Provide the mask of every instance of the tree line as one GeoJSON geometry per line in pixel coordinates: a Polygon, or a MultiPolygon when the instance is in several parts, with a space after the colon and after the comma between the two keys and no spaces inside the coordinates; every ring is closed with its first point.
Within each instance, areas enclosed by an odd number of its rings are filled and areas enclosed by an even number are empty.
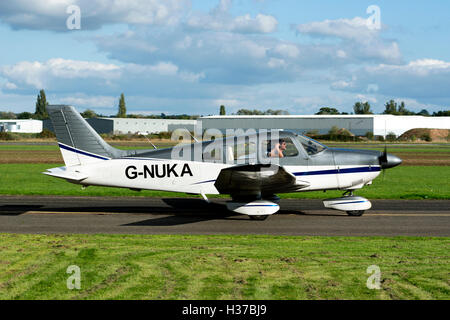
{"type": "MultiPolygon", "coordinates": [[[[450,110],[446,110],[430,113],[426,109],[422,109],[421,111],[416,113],[407,109],[403,101],[399,104],[393,100],[391,100],[385,103],[385,109],[382,114],[405,115],[439,116],[450,116],[450,110]]],[[[256,109],[240,109],[236,112],[231,115],[289,115],[289,112],[284,110],[275,110],[269,109],[265,111],[261,111],[256,109]]],[[[353,114],[374,114],[372,110],[369,102],[359,102],[354,103],[353,110],[353,114]]],[[[319,115],[348,115],[349,113],[345,112],[341,112],[335,108],[331,107],[321,107],[317,113],[314,114],[319,115]]],[[[226,115],[225,106],[221,105],[219,112],[220,115],[226,115]]]]}
{"type": "MultiPolygon", "coordinates": [[[[45,92],[42,88],[37,96],[34,113],[27,112],[17,113],[0,111],[0,119],[36,119],[41,120],[48,119],[47,107],[49,104],[45,92]]],[[[167,115],[163,113],[159,115],[151,115],[127,114],[127,112],[124,93],[121,93],[119,100],[117,114],[108,117],[127,118],[167,119],[196,119],[200,117],[199,115],[189,115],[185,114],[175,115],[167,115]]],[[[450,116],[450,110],[445,110],[434,112],[431,115],[425,108],[416,113],[407,109],[403,101],[398,104],[393,99],[385,103],[385,109],[381,114],[404,115],[441,116],[450,116]]],[[[289,115],[289,111],[277,109],[268,109],[264,111],[253,109],[240,109],[232,115],[289,115]]],[[[372,110],[369,102],[363,102],[357,101],[353,106],[353,114],[374,114],[372,110]]],[[[315,115],[347,115],[347,112],[341,112],[333,107],[321,107],[315,115]]],[[[80,114],[85,118],[107,117],[96,113],[90,109],[87,109],[80,114]]],[[[225,105],[221,105],[219,111],[219,115],[226,115],[225,105]]]]}
{"type": "MultiPolygon", "coordinates": [[[[435,112],[431,114],[425,109],[423,109],[419,112],[414,112],[407,109],[405,104],[402,100],[398,105],[396,101],[392,100],[392,99],[385,103],[385,109],[381,114],[404,115],[410,115],[433,116],[450,116],[450,110],[446,110],[435,112]]],[[[353,107],[354,114],[374,114],[372,110],[369,102],[356,102],[353,107]]],[[[322,107],[315,115],[345,115],[349,113],[343,112],[339,112],[336,108],[328,107],[322,107]]]]}

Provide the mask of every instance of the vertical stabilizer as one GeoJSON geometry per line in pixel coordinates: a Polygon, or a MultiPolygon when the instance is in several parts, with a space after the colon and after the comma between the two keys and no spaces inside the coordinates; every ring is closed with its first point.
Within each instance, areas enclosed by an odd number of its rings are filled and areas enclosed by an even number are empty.
{"type": "Polygon", "coordinates": [[[49,105],[47,110],[53,125],[57,140],[66,166],[84,165],[123,156],[128,152],[113,148],[102,139],[98,134],[76,110],[74,107],[65,105],[49,105]]]}

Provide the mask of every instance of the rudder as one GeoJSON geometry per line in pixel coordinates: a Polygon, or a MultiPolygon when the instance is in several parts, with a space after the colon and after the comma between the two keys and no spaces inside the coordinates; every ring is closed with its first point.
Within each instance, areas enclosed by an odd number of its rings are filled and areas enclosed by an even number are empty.
{"type": "Polygon", "coordinates": [[[119,157],[126,155],[127,152],[112,147],[103,140],[100,136],[75,109],[73,106],[63,105],[48,105],[47,110],[50,117],[63,158],[66,166],[83,165],[119,157]]]}

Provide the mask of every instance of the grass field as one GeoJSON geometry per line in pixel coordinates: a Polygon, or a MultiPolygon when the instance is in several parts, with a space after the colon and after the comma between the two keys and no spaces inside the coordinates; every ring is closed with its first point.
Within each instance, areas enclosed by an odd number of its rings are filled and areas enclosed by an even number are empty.
{"type": "MultiPolygon", "coordinates": [[[[56,143],[51,142],[36,144],[17,142],[11,143],[0,143],[0,164],[7,163],[56,163],[63,162],[59,149],[56,143]]],[[[403,162],[402,166],[450,166],[450,144],[431,144],[427,145],[421,144],[412,145],[402,144],[394,144],[388,146],[388,151],[402,158],[403,162]]],[[[347,144],[335,144],[334,147],[344,148],[363,149],[380,151],[384,151],[384,146],[372,143],[362,144],[349,143],[347,144]]],[[[112,142],[112,145],[121,149],[153,149],[148,142],[112,142]]],[[[174,142],[164,140],[160,142],[156,141],[158,147],[163,148],[173,146],[174,142]]]]}
{"type": "Polygon", "coordinates": [[[449,299],[450,287],[448,268],[450,261],[450,240],[446,238],[377,238],[238,236],[181,236],[67,235],[32,235],[0,234],[0,299],[449,299]],[[81,290],[69,290],[65,284],[70,275],[65,272],[69,265],[78,265],[81,270],[81,290]],[[366,284],[369,275],[366,271],[370,265],[377,265],[381,271],[381,290],[367,289],[366,284]]]}
{"type": "MultiPolygon", "coordinates": [[[[17,195],[60,195],[83,196],[164,196],[172,197],[189,195],[166,192],[145,190],[137,192],[126,189],[116,188],[96,187],[92,186],[82,190],[80,186],[69,183],[63,180],[41,174],[48,168],[60,166],[63,164],[1,164],[0,169],[0,194],[17,195]]],[[[357,194],[372,199],[450,199],[450,184],[449,180],[450,166],[401,166],[387,171],[383,180],[382,173],[371,185],[357,191],[357,194]]],[[[341,195],[342,191],[304,192],[284,194],[279,194],[283,198],[317,198],[322,199],[341,195]]]]}
{"type": "MultiPolygon", "coordinates": [[[[130,235],[46,235],[0,234],[0,299],[265,299],[450,299],[449,248],[450,238],[380,237],[320,237],[252,236],[130,235]],[[65,271],[70,264],[81,267],[81,290],[68,290],[66,284],[69,275],[65,271]],[[366,271],[371,264],[381,268],[381,290],[370,290],[365,286],[369,275],[366,271]]],[[[185,197],[190,195],[155,191],[135,192],[127,189],[92,187],[82,190],[80,186],[41,174],[46,169],[63,165],[57,145],[34,145],[0,144],[0,194],[7,195],[138,196],[185,197]]],[[[370,199],[450,199],[450,148],[448,144],[428,146],[420,145],[396,146],[389,151],[405,159],[403,165],[386,171],[384,178],[380,175],[374,183],[355,193],[370,199]]],[[[282,198],[327,198],[341,195],[342,191],[281,194],[282,198]]],[[[382,151],[385,145],[345,144],[338,147],[365,148],[382,151]]],[[[124,142],[119,148],[128,149],[135,148],[124,142]]],[[[138,148],[149,148],[141,144],[138,148]]]]}

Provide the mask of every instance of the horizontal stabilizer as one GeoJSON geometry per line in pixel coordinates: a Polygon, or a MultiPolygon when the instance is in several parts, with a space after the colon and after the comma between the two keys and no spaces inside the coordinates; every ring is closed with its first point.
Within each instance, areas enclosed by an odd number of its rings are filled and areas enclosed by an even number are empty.
{"type": "Polygon", "coordinates": [[[74,181],[81,181],[87,178],[89,176],[88,175],[81,172],[72,167],[71,166],[70,170],[66,167],[56,167],[58,168],[47,169],[47,171],[42,173],[44,174],[56,177],[74,181]]]}

